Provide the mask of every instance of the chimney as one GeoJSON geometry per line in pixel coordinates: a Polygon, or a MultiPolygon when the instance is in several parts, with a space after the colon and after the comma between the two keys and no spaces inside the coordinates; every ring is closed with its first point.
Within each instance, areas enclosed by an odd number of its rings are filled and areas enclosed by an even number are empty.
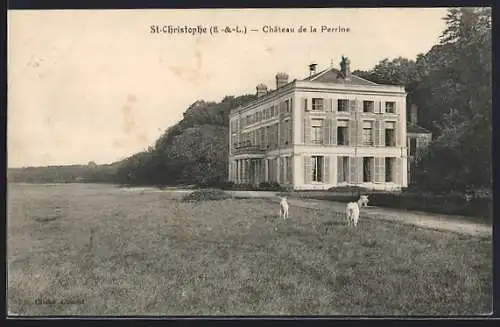
{"type": "Polygon", "coordinates": [[[411,105],[410,114],[410,122],[415,125],[417,125],[418,121],[418,107],[414,104],[411,105]]]}
{"type": "Polygon", "coordinates": [[[288,80],[289,76],[285,73],[278,73],[276,76],[276,88],[278,89],[282,87],[287,84],[288,84],[288,80]]]}
{"type": "Polygon", "coordinates": [[[350,60],[346,57],[342,56],[342,60],[340,64],[341,70],[341,72],[343,76],[346,80],[350,79],[350,73],[351,75],[350,68],[350,60]]]}
{"type": "Polygon", "coordinates": [[[257,97],[260,97],[266,94],[267,94],[267,86],[263,84],[258,84],[256,87],[257,92],[256,93],[257,97]]]}
{"type": "Polygon", "coordinates": [[[316,74],[316,68],[317,64],[313,63],[309,65],[309,69],[310,75],[311,76],[315,74],[316,74]]]}

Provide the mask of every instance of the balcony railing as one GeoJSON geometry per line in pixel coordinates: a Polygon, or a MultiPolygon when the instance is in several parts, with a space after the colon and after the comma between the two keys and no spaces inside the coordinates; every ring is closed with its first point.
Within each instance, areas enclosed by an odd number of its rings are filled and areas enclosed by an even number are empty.
{"type": "Polygon", "coordinates": [[[264,146],[256,145],[241,145],[234,148],[233,147],[232,153],[235,154],[264,154],[267,150],[268,149],[264,146]]]}

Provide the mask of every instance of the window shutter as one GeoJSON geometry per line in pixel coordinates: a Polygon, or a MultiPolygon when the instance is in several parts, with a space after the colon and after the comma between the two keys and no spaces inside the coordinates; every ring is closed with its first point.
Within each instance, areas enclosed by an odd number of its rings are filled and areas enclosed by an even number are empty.
{"type": "Polygon", "coordinates": [[[328,156],[324,156],[323,159],[324,163],[323,176],[323,182],[326,183],[330,183],[330,157],[328,156]]]}
{"type": "Polygon", "coordinates": [[[278,147],[279,145],[279,125],[277,122],[275,125],[275,147],[278,147]]]}
{"type": "Polygon", "coordinates": [[[363,181],[363,158],[361,157],[357,157],[357,170],[356,168],[357,176],[358,180],[357,178],[358,183],[362,183],[363,181]]]}
{"type": "Polygon", "coordinates": [[[323,138],[322,143],[325,145],[330,145],[331,143],[331,119],[327,118],[325,120],[324,118],[323,134],[323,138]]]}
{"type": "Polygon", "coordinates": [[[386,180],[385,179],[385,157],[381,157],[380,160],[380,170],[381,178],[381,182],[384,182],[384,184],[386,180]]]}
{"type": "Polygon", "coordinates": [[[396,147],[400,147],[401,145],[401,134],[400,123],[398,120],[395,124],[394,133],[395,141],[395,145],[396,147]]]}
{"type": "Polygon", "coordinates": [[[376,183],[380,183],[383,182],[382,177],[381,167],[383,159],[384,158],[379,157],[375,157],[374,160],[375,164],[374,175],[374,180],[376,183]]]}
{"type": "Polygon", "coordinates": [[[401,160],[403,159],[399,158],[395,158],[394,163],[394,182],[398,184],[401,184],[401,160]]]}
{"type": "Polygon", "coordinates": [[[355,100],[349,100],[349,107],[351,108],[349,108],[351,112],[356,112],[357,110],[357,101],[355,100]]]}
{"type": "Polygon", "coordinates": [[[324,98],[324,108],[325,112],[331,112],[332,110],[332,106],[331,99],[327,98],[324,98]]]}
{"type": "Polygon", "coordinates": [[[378,143],[382,146],[385,146],[385,123],[383,119],[381,118],[379,119],[380,123],[380,127],[379,131],[380,139],[380,143],[378,143]]]}
{"type": "Polygon", "coordinates": [[[312,158],[309,156],[305,156],[303,157],[304,163],[304,183],[306,184],[310,184],[312,180],[312,158]]]}
{"type": "Polygon", "coordinates": [[[331,119],[331,131],[330,136],[331,136],[330,140],[330,144],[333,145],[337,145],[337,123],[336,119],[331,119]]]}
{"type": "Polygon", "coordinates": [[[305,118],[303,124],[304,122],[304,144],[310,144],[311,132],[311,123],[309,119],[310,118],[305,118]]]}
{"type": "Polygon", "coordinates": [[[357,124],[356,120],[352,119],[349,122],[349,133],[348,139],[349,137],[347,144],[350,146],[354,146],[356,143],[357,142],[356,137],[357,124]]]}
{"type": "Polygon", "coordinates": [[[372,177],[373,182],[379,182],[379,164],[380,166],[379,159],[381,158],[377,157],[374,157],[373,164],[374,162],[373,173],[373,179],[372,177]]]}
{"type": "Polygon", "coordinates": [[[331,103],[331,111],[333,112],[337,112],[338,110],[338,103],[337,99],[332,99],[334,98],[330,99],[331,103]]]}
{"type": "Polygon", "coordinates": [[[380,143],[381,137],[381,132],[380,134],[381,124],[382,126],[380,119],[376,119],[375,123],[374,124],[374,146],[379,146],[381,142],[380,143]]]}
{"type": "Polygon", "coordinates": [[[344,170],[343,163],[343,157],[341,156],[337,156],[337,184],[343,182],[342,178],[343,170],[344,170]]]}
{"type": "Polygon", "coordinates": [[[308,105],[308,101],[307,98],[302,98],[302,102],[303,110],[305,111],[309,111],[308,105]]]}
{"type": "Polygon", "coordinates": [[[284,130],[285,124],[285,122],[284,121],[280,121],[279,124],[279,138],[280,146],[284,144],[285,138],[284,130]]]}
{"type": "Polygon", "coordinates": [[[385,112],[385,102],[383,101],[379,101],[379,112],[382,114],[386,113],[385,112]]]}
{"type": "Polygon", "coordinates": [[[284,159],[283,157],[279,157],[278,159],[279,165],[279,181],[281,184],[285,182],[285,178],[284,163],[284,159]]]}
{"type": "Polygon", "coordinates": [[[363,121],[360,119],[358,119],[357,124],[357,145],[363,145],[363,121]]]}
{"type": "Polygon", "coordinates": [[[356,184],[357,182],[356,172],[357,168],[357,158],[355,157],[349,157],[349,176],[348,180],[350,184],[356,184]]]}

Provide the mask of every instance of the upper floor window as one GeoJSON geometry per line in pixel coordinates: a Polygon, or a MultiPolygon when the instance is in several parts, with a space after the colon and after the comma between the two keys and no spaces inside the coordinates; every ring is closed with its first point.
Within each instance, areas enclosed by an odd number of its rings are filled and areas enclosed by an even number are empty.
{"type": "Polygon", "coordinates": [[[413,138],[410,138],[410,146],[409,148],[410,156],[414,156],[416,154],[417,144],[417,139],[415,137],[411,137],[413,138]]]}
{"type": "Polygon", "coordinates": [[[291,111],[290,100],[286,100],[284,103],[284,112],[286,113],[290,113],[291,111]]]}
{"type": "Polygon", "coordinates": [[[312,143],[317,144],[322,144],[323,142],[323,137],[322,133],[323,129],[323,120],[321,119],[312,119],[311,126],[311,134],[312,132],[311,139],[312,143]]]}
{"type": "Polygon", "coordinates": [[[363,145],[373,145],[373,122],[369,121],[365,121],[364,123],[363,121],[362,140],[363,145]]]}
{"type": "Polygon", "coordinates": [[[346,120],[340,120],[338,121],[337,122],[337,144],[340,145],[347,145],[349,144],[348,135],[349,135],[348,130],[348,121],[346,120]]]}
{"type": "Polygon", "coordinates": [[[368,113],[373,113],[374,111],[374,101],[363,101],[363,112],[368,113]]]}
{"type": "Polygon", "coordinates": [[[345,99],[338,99],[337,101],[338,107],[338,111],[341,112],[347,112],[349,109],[349,100],[345,99]]]}
{"type": "Polygon", "coordinates": [[[315,111],[323,111],[324,109],[324,99],[320,98],[313,98],[312,101],[312,110],[315,111]]]}
{"type": "Polygon", "coordinates": [[[395,113],[395,102],[391,101],[392,102],[385,102],[385,112],[388,113],[395,113]]]}
{"type": "Polygon", "coordinates": [[[388,146],[395,146],[395,123],[393,122],[386,122],[385,125],[385,145],[388,146]]]}

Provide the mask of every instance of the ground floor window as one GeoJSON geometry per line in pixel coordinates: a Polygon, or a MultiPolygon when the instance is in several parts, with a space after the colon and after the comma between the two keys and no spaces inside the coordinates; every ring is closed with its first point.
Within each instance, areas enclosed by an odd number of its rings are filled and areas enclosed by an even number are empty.
{"type": "Polygon", "coordinates": [[[322,182],[323,180],[323,173],[324,157],[322,156],[313,156],[312,159],[312,181],[317,182],[322,182]]]}
{"type": "Polygon", "coordinates": [[[385,182],[393,182],[394,180],[393,174],[395,158],[387,157],[385,159],[385,182]]]}
{"type": "Polygon", "coordinates": [[[348,181],[349,171],[349,157],[345,156],[341,157],[338,157],[338,163],[337,167],[338,175],[338,181],[336,182],[341,183],[346,182],[348,181]]]}
{"type": "Polygon", "coordinates": [[[374,157],[363,157],[363,182],[372,182],[374,174],[373,175],[374,163],[374,157]]]}

